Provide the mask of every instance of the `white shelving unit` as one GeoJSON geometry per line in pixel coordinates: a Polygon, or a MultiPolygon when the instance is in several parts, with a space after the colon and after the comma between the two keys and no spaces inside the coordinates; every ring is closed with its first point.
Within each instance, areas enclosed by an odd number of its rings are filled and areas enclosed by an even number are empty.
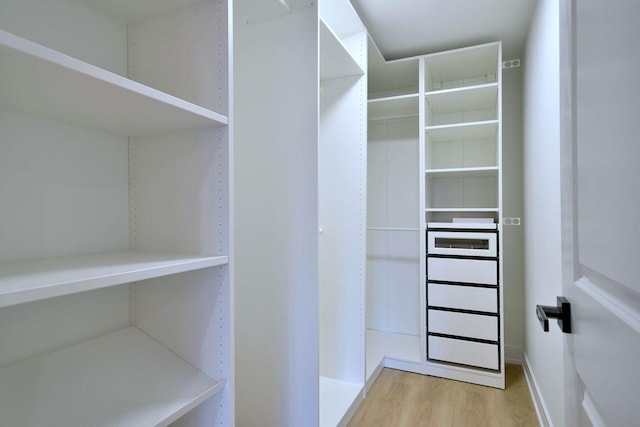
{"type": "Polygon", "coordinates": [[[316,425],[327,426],[346,425],[363,398],[365,370],[364,296],[366,265],[366,129],[367,47],[366,30],[348,0],[254,0],[234,3],[235,123],[236,135],[235,168],[237,309],[235,314],[238,355],[237,379],[238,425],[316,425]]]}
{"type": "Polygon", "coordinates": [[[417,58],[386,62],[374,44],[370,41],[369,52],[368,172],[367,291],[367,387],[371,386],[383,366],[420,372],[422,364],[421,351],[420,308],[419,250],[420,234],[419,204],[420,194],[419,186],[420,168],[419,141],[420,127],[419,62],[417,58]]]}
{"type": "Polygon", "coordinates": [[[440,221],[451,221],[453,214],[469,209],[471,213],[488,216],[498,222],[501,209],[501,86],[500,51],[499,44],[492,43],[483,45],[424,56],[425,154],[425,222],[440,221]],[[446,209],[455,209],[447,216],[446,209]]]}
{"type": "Polygon", "coordinates": [[[483,250],[464,239],[497,242],[497,248],[502,248],[501,225],[502,220],[501,59],[501,43],[482,45],[424,56],[424,162],[424,233],[431,234],[432,240],[442,236],[457,245],[472,245],[467,249],[456,250],[463,255],[450,259],[450,250],[421,244],[421,253],[429,252],[421,266],[421,276],[426,278],[426,362],[423,367],[426,373],[500,388],[504,388],[504,367],[502,291],[500,283],[502,276],[502,260],[499,249],[483,250]],[[462,299],[471,299],[478,305],[483,298],[492,302],[490,310],[474,305],[462,307],[457,303],[462,299]],[[488,219],[494,229],[484,231],[487,224],[474,219],[464,222],[464,217],[488,219]],[[456,275],[455,271],[464,271],[470,274],[456,275]]]}
{"type": "MultiPolygon", "coordinates": [[[[501,46],[500,42],[387,62],[372,53],[369,63],[370,88],[369,93],[369,199],[367,316],[368,336],[368,383],[379,373],[380,356],[384,366],[504,388],[501,309],[477,320],[479,324],[500,325],[482,338],[491,343],[482,348],[488,362],[477,361],[476,366],[485,370],[462,365],[473,365],[473,351],[464,359],[450,355],[466,345],[467,341],[438,336],[443,331],[429,331],[428,320],[441,319],[442,307],[430,307],[427,312],[425,281],[429,280],[425,255],[427,224],[439,224],[440,228],[471,230],[484,229],[482,223],[465,223],[463,218],[482,218],[490,220],[500,236],[502,215],[501,106],[501,46]],[[433,346],[431,359],[427,348],[433,346]]],[[[456,322],[471,318],[464,313],[451,315],[456,322]]],[[[501,278],[502,260],[492,260],[499,269],[501,278]]],[[[501,290],[494,294],[502,300],[501,290]]]]}
{"type": "Polygon", "coordinates": [[[319,55],[320,80],[318,84],[320,109],[319,120],[318,169],[319,259],[319,399],[320,427],[346,426],[363,398],[365,379],[365,309],[364,302],[366,265],[366,150],[367,146],[366,125],[367,80],[365,71],[367,62],[367,41],[366,29],[350,3],[345,0],[324,0],[318,3],[320,24],[319,55]]]}
{"type": "Polygon", "coordinates": [[[175,421],[192,426],[233,425],[233,281],[228,267],[232,260],[230,197],[231,193],[229,109],[229,3],[223,0],[187,0],[176,2],[77,0],[8,0],[0,3],[0,156],[0,195],[7,207],[0,215],[0,389],[12,392],[0,398],[0,424],[28,426],[61,425],[167,425],[175,421]]]}

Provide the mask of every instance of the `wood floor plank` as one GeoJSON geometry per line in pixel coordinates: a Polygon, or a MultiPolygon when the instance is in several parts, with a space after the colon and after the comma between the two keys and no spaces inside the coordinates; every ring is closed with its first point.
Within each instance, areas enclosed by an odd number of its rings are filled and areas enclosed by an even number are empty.
{"type": "Polygon", "coordinates": [[[450,380],[416,374],[385,368],[369,391],[366,398],[350,422],[348,427],[412,427],[425,426],[530,427],[539,426],[522,367],[515,365],[506,365],[506,389],[502,390],[450,380]]]}

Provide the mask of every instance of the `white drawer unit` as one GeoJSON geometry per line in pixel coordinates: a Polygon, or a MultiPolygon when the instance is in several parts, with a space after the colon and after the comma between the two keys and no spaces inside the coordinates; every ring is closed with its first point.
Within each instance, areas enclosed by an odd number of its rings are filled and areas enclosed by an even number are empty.
{"type": "Polygon", "coordinates": [[[428,318],[429,332],[441,334],[479,339],[496,342],[498,341],[499,332],[497,316],[481,315],[439,310],[428,310],[428,318]]]}
{"type": "Polygon", "coordinates": [[[429,360],[453,363],[493,370],[499,370],[500,366],[499,345],[486,343],[463,340],[434,336],[428,336],[428,356],[429,360]]]}
{"type": "Polygon", "coordinates": [[[490,288],[467,286],[450,285],[429,283],[427,289],[427,302],[430,307],[441,307],[462,310],[476,311],[490,313],[498,313],[498,297],[497,288],[490,288]]]}
{"type": "Polygon", "coordinates": [[[498,285],[498,261],[494,259],[489,259],[485,260],[477,259],[448,258],[428,257],[427,264],[427,276],[429,281],[440,281],[449,282],[494,285],[498,285]]]}
{"type": "Polygon", "coordinates": [[[497,249],[497,234],[494,232],[469,232],[447,231],[429,231],[427,235],[427,250],[430,255],[434,254],[481,257],[496,257],[498,252],[497,249]]]}

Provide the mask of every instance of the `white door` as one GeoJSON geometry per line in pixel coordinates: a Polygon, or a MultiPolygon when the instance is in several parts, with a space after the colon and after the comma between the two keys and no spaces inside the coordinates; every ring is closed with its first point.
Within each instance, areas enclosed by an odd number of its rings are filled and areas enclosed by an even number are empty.
{"type": "Polygon", "coordinates": [[[561,15],[561,57],[562,71],[572,71],[562,76],[563,182],[563,237],[564,291],[572,306],[573,333],[566,336],[567,425],[586,425],[619,427],[640,425],[640,81],[640,2],[633,0],[563,0],[561,15]]]}

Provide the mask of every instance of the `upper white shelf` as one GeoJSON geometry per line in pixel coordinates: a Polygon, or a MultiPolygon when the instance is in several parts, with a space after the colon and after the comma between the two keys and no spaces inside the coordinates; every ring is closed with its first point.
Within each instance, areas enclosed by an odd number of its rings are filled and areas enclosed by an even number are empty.
{"type": "Polygon", "coordinates": [[[149,19],[176,11],[193,5],[201,2],[204,0],[172,0],[168,1],[148,0],[83,0],[86,2],[91,3],[106,11],[111,15],[118,18],[122,21],[128,23],[137,23],[149,19]]]}
{"type": "Polygon", "coordinates": [[[498,69],[499,65],[498,60],[500,53],[500,42],[495,42],[482,45],[441,52],[425,56],[426,76],[426,83],[427,91],[463,86],[480,83],[497,82],[498,69]]]}
{"type": "Polygon", "coordinates": [[[498,83],[485,84],[458,88],[435,91],[426,93],[426,102],[428,107],[436,114],[464,111],[479,110],[491,108],[495,108],[497,104],[498,92],[498,83]]]}
{"type": "Polygon", "coordinates": [[[320,79],[325,80],[358,75],[362,75],[365,73],[337,36],[327,25],[321,18],[320,21],[320,79]]]}
{"type": "Polygon", "coordinates": [[[498,127],[498,120],[487,120],[489,121],[472,122],[456,124],[429,126],[425,129],[432,142],[460,141],[465,140],[486,140],[496,138],[498,127]]]}
{"type": "Polygon", "coordinates": [[[419,98],[418,94],[410,94],[408,95],[403,95],[372,99],[368,100],[368,120],[379,120],[406,117],[416,117],[419,113],[419,98]]]}
{"type": "Polygon", "coordinates": [[[467,222],[463,222],[429,222],[426,224],[426,228],[445,229],[488,229],[493,230],[497,229],[497,224],[493,222],[472,222],[474,221],[467,222]]]}
{"type": "Polygon", "coordinates": [[[33,261],[0,264],[0,307],[7,306],[116,285],[221,265],[228,263],[228,256],[209,257],[199,256],[186,257],[186,256],[137,252],[132,251],[61,258],[56,258],[33,261]]]}
{"type": "Polygon", "coordinates": [[[45,426],[84,426],[103,427],[166,426],[220,391],[226,385],[224,380],[216,381],[201,372],[134,326],[0,368],[0,410],[3,425],[28,427],[45,426]]]}
{"type": "Polygon", "coordinates": [[[425,172],[427,175],[435,177],[445,177],[449,178],[458,177],[469,177],[490,176],[497,175],[499,170],[498,166],[492,166],[488,167],[469,167],[457,168],[435,169],[427,169],[425,172]]]}
{"type": "Polygon", "coordinates": [[[167,94],[4,31],[0,30],[0,108],[61,121],[80,126],[127,136],[151,135],[169,131],[224,125],[228,123],[227,117],[207,109],[167,94]]]}
{"type": "Polygon", "coordinates": [[[491,207],[485,208],[466,208],[426,208],[425,211],[428,212],[440,212],[447,213],[460,212],[479,213],[498,212],[500,209],[491,207]]]}

